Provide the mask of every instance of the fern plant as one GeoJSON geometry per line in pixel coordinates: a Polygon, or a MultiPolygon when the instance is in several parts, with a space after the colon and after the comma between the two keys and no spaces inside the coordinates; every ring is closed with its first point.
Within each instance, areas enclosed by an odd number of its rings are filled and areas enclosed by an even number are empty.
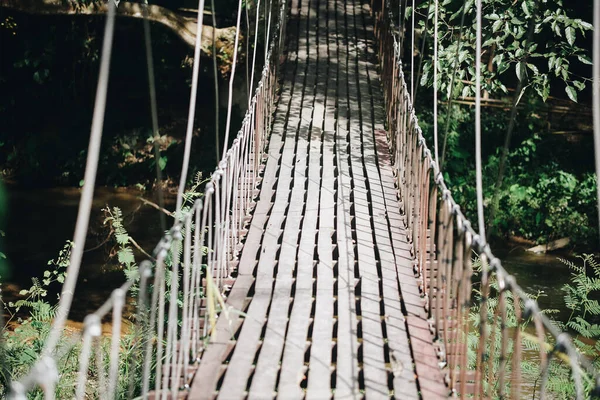
{"type": "MultiPolygon", "coordinates": [[[[541,395],[541,384],[550,398],[564,399],[576,398],[576,390],[568,357],[561,353],[555,351],[555,339],[546,333],[543,344],[539,342],[535,330],[531,325],[532,320],[517,321],[514,300],[511,292],[505,292],[506,310],[505,328],[511,331],[521,329],[521,341],[518,345],[526,356],[520,362],[523,386],[521,392],[523,399],[539,399],[541,395]],[[547,381],[539,361],[540,345],[549,358],[547,381]]],[[[558,259],[572,270],[570,281],[563,285],[565,307],[572,311],[567,321],[553,320],[557,327],[572,334],[572,340],[577,352],[589,358],[595,370],[600,370],[600,326],[597,322],[600,310],[600,263],[593,255],[583,255],[581,264],[563,259],[558,259]]],[[[485,362],[483,369],[483,383],[485,392],[492,398],[499,398],[499,392],[497,376],[502,362],[499,356],[501,347],[501,322],[497,309],[499,298],[499,286],[494,274],[490,279],[490,291],[485,302],[481,301],[483,297],[478,287],[474,291],[473,305],[469,318],[471,328],[468,339],[469,369],[474,370],[476,366],[476,359],[480,336],[480,317],[481,305],[485,303],[487,320],[485,328],[488,339],[483,350],[485,362]],[[489,362],[491,353],[497,356],[489,362]]],[[[505,376],[509,376],[512,371],[512,358],[514,354],[515,346],[511,336],[508,341],[506,358],[504,362],[505,376]]],[[[581,368],[583,388],[586,397],[593,397],[595,386],[594,377],[588,376],[581,368]]],[[[559,310],[541,310],[551,318],[559,310]]],[[[481,272],[481,263],[477,258],[473,264],[477,271],[481,272]]],[[[538,293],[528,297],[535,300],[544,294],[538,293]]],[[[508,393],[510,382],[507,381],[504,393],[508,393]]],[[[526,311],[521,308],[521,316],[526,311]]],[[[519,307],[523,307],[522,300],[519,307]]]]}

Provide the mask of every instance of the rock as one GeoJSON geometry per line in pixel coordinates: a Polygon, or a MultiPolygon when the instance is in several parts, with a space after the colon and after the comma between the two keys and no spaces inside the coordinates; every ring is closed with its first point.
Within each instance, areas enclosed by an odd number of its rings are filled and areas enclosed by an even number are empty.
{"type": "Polygon", "coordinates": [[[553,241],[549,242],[549,243],[536,246],[527,249],[527,251],[535,253],[544,253],[560,249],[568,246],[570,242],[570,238],[564,238],[553,241]]]}

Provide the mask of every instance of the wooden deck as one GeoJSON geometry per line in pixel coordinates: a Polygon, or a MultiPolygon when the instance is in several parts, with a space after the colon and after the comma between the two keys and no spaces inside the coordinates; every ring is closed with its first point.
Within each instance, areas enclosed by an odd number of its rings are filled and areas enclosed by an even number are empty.
{"type": "Polygon", "coordinates": [[[260,193],[240,259],[237,278],[227,300],[228,305],[245,313],[244,317],[231,313],[228,320],[221,315],[217,324],[217,341],[209,344],[203,355],[188,398],[193,399],[277,399],[438,398],[447,396],[413,271],[413,259],[394,183],[384,127],[384,102],[376,69],[370,7],[361,0],[293,0],[288,23],[287,59],[283,72],[282,92],[278,102],[260,193]]]}

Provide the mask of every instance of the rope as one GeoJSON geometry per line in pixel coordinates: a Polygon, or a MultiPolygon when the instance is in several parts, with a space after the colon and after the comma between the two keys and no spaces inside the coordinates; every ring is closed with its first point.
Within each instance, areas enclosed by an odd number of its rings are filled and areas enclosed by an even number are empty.
{"type": "Polygon", "coordinates": [[[198,81],[201,52],[202,27],[203,23],[203,13],[205,0],[199,0],[198,11],[198,18],[194,56],[190,102],[186,132],[184,154],[180,179],[177,197],[176,211],[175,215],[179,216],[183,201],[183,196],[186,184],[190,158],[193,131],[195,116],[198,81]]]}
{"type": "Polygon", "coordinates": [[[475,131],[476,169],[476,180],[477,202],[477,208],[479,231],[480,238],[485,241],[485,227],[483,201],[482,166],[481,143],[481,41],[482,19],[482,0],[476,0],[477,9],[476,22],[476,91],[475,114],[475,131]]]}
{"type": "Polygon", "coordinates": [[[95,101],[93,117],[84,178],[84,183],[78,211],[70,260],[66,272],[66,277],[62,290],[54,322],[43,351],[42,358],[52,355],[61,337],[72,302],[81,264],[87,233],[93,197],[101,143],[106,103],[114,29],[115,21],[115,6],[113,2],[109,2],[102,48],[100,69],[95,101]]]}

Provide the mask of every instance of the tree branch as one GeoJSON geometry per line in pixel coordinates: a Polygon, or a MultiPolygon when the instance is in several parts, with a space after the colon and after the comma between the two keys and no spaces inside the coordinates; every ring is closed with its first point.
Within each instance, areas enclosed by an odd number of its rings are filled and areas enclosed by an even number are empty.
{"type": "MultiPolygon", "coordinates": [[[[81,4],[76,1],[52,0],[0,0],[0,6],[31,14],[48,15],[86,15],[95,16],[104,15],[109,8],[106,2],[96,1],[89,4],[81,4]]],[[[162,24],[170,29],[183,41],[191,47],[195,46],[197,23],[196,17],[188,17],[163,7],[155,5],[148,5],[148,17],[151,21],[162,24]]],[[[117,16],[143,19],[142,4],[122,1],[117,8],[117,16]]],[[[231,30],[228,28],[215,28],[203,24],[202,37],[202,51],[207,55],[211,55],[213,33],[221,37],[221,31],[231,30]]]]}

